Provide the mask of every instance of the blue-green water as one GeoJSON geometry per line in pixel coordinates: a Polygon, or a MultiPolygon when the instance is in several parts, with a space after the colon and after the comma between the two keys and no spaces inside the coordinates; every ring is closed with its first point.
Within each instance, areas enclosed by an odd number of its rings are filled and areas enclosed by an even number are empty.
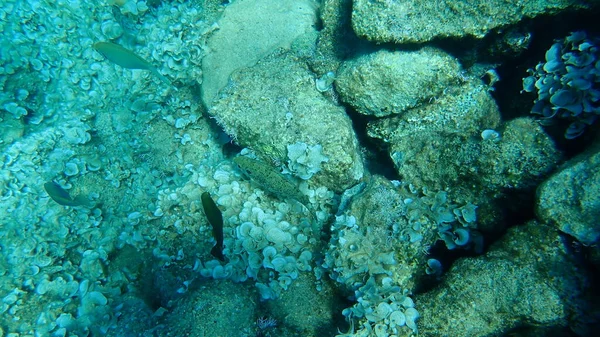
{"type": "Polygon", "coordinates": [[[573,90],[554,99],[554,110],[572,112],[580,102],[585,116],[596,116],[600,78],[600,51],[586,11],[598,11],[598,4],[576,2],[337,0],[68,1],[4,0],[0,9],[0,149],[3,160],[0,181],[0,336],[535,336],[585,336],[597,322],[592,272],[597,266],[599,181],[596,118],[586,118],[585,133],[570,142],[561,137],[573,119],[546,129],[529,113],[537,92],[518,96],[529,67],[556,59],[543,56],[555,39],[564,39],[571,30],[587,31],[586,39],[571,44],[587,56],[569,56],[563,70],[577,59],[577,85],[565,80],[560,89],[545,85],[545,91],[573,90]],[[567,20],[564,29],[543,33],[541,27],[550,16],[567,20]],[[221,213],[206,214],[201,196],[208,191],[221,213]],[[574,152],[583,152],[581,159],[568,161],[574,152]]]}

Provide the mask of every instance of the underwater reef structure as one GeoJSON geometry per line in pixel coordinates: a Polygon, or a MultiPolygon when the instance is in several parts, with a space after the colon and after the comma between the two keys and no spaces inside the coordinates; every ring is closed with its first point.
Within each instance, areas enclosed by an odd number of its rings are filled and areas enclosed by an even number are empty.
{"type": "Polygon", "coordinates": [[[599,306],[591,272],[600,268],[599,230],[600,181],[598,174],[600,139],[593,133],[597,93],[597,43],[586,19],[547,33],[550,44],[540,43],[538,21],[561,15],[585,16],[587,10],[600,10],[596,1],[358,0],[106,0],[5,0],[0,8],[0,300],[0,337],[175,336],[304,337],[529,336],[587,336],[598,323],[599,306]],[[521,80],[533,66],[524,88],[539,91],[533,111],[586,123],[586,132],[575,139],[553,138],[530,113],[529,105],[518,106],[521,80]],[[537,68],[526,53],[548,54],[537,68]],[[515,91],[507,104],[497,92],[515,91]],[[498,70],[509,64],[514,75],[498,70]]]}
{"type": "Polygon", "coordinates": [[[525,19],[543,15],[555,14],[561,11],[580,9],[588,9],[592,7],[592,3],[570,0],[534,1],[523,2],[512,0],[471,1],[454,1],[450,0],[436,1],[419,0],[399,1],[387,1],[353,0],[352,26],[357,35],[378,43],[386,43],[393,42],[399,44],[427,42],[437,38],[453,38],[471,36],[482,38],[489,32],[499,28],[517,24],[525,19]]]}
{"type": "Polygon", "coordinates": [[[588,38],[585,32],[579,31],[572,33],[560,41],[555,42],[545,54],[545,62],[539,63],[535,68],[528,71],[533,75],[523,78],[523,91],[528,92],[534,92],[538,94],[531,112],[541,116],[543,122],[551,123],[554,117],[566,120],[570,122],[564,133],[565,138],[572,139],[581,135],[588,126],[595,123],[600,113],[600,38],[588,38]]]}

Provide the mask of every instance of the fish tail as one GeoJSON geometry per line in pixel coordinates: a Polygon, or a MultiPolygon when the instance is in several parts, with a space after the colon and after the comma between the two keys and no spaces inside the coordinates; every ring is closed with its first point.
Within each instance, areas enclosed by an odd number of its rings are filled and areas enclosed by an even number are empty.
{"type": "Polygon", "coordinates": [[[150,67],[150,71],[163,82],[174,88],[175,88],[176,91],[177,89],[169,79],[165,76],[160,73],[156,68],[152,67],[151,69],[150,67]]]}
{"type": "Polygon", "coordinates": [[[224,261],[225,259],[225,258],[222,251],[223,247],[220,245],[216,244],[211,250],[210,252],[211,254],[212,255],[221,261],[224,261]]]}

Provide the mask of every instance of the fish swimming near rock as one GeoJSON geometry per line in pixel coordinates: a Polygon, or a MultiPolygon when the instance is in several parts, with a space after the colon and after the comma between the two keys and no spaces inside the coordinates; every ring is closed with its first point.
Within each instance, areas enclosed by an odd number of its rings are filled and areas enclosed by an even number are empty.
{"type": "Polygon", "coordinates": [[[223,242],[224,238],[223,231],[223,219],[222,214],[215,202],[213,200],[208,192],[204,192],[201,196],[202,205],[206,217],[208,221],[212,227],[213,237],[215,238],[216,242],[215,246],[210,250],[212,255],[222,261],[226,260],[223,254],[223,242]]]}
{"type": "Polygon", "coordinates": [[[51,181],[44,184],[44,188],[52,200],[59,204],[63,206],[70,206],[74,207],[81,206],[85,206],[87,207],[92,206],[92,202],[88,200],[83,196],[79,196],[72,198],[67,191],[63,189],[60,185],[52,181],[51,181]]]}
{"type": "Polygon", "coordinates": [[[98,42],[93,44],[93,48],[109,60],[114,63],[124,68],[131,69],[137,69],[148,70],[162,81],[172,86],[171,81],[161,74],[159,72],[155,67],[132,51],[121,46],[110,42],[98,42]]]}
{"type": "Polygon", "coordinates": [[[233,160],[244,173],[255,183],[262,189],[282,199],[292,199],[302,203],[305,207],[308,202],[307,196],[303,195],[298,188],[298,186],[289,180],[281,173],[271,166],[261,161],[243,156],[236,156],[233,160]]]}

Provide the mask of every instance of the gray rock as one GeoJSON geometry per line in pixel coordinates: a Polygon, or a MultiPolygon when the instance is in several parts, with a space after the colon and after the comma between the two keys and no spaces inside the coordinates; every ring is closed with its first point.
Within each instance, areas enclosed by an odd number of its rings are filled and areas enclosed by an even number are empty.
{"type": "Polygon", "coordinates": [[[342,107],[335,105],[317,91],[313,74],[302,61],[290,54],[277,52],[262,60],[253,67],[242,70],[233,74],[229,84],[221,93],[219,98],[209,112],[231,137],[243,146],[251,148],[265,162],[285,163],[287,159],[287,145],[303,142],[311,146],[322,145],[322,154],[328,157],[328,161],[322,163],[321,169],[310,180],[339,192],[357,183],[363,175],[363,166],[357,143],[350,120],[342,107]]]}
{"type": "Polygon", "coordinates": [[[173,304],[174,309],[169,311],[164,318],[164,325],[160,326],[159,335],[164,336],[204,336],[208,337],[227,336],[240,336],[242,331],[246,330],[250,331],[255,326],[256,314],[259,295],[253,286],[236,283],[226,280],[215,280],[196,288],[173,304]]]}
{"type": "Polygon", "coordinates": [[[529,1],[505,0],[485,0],[481,1],[467,0],[458,1],[454,0],[431,1],[427,0],[392,1],[387,0],[354,0],[353,5],[352,24],[355,31],[358,35],[372,41],[383,43],[393,42],[398,43],[422,43],[437,38],[474,36],[480,39],[491,30],[501,27],[516,24],[524,18],[530,18],[543,14],[548,15],[567,9],[590,8],[590,5],[575,0],[529,1]]]}
{"type": "Polygon", "coordinates": [[[333,324],[335,316],[339,314],[343,309],[336,300],[339,294],[332,281],[325,276],[320,282],[316,280],[314,275],[310,273],[300,273],[298,277],[287,291],[282,292],[281,297],[276,300],[263,302],[263,305],[271,315],[283,320],[278,325],[288,334],[282,333],[277,336],[317,336],[321,335],[330,336],[335,336],[336,329],[333,324]],[[316,281],[322,287],[319,291],[316,289],[315,285],[316,281]],[[286,331],[288,328],[293,331],[286,331]]]}
{"type": "Polygon", "coordinates": [[[130,293],[128,294],[124,294],[120,299],[120,305],[122,305],[119,313],[121,314],[120,318],[116,324],[116,328],[108,330],[103,336],[109,337],[132,336],[150,336],[152,328],[156,326],[158,317],[153,315],[153,311],[144,300],[130,293]]]}
{"type": "Polygon", "coordinates": [[[402,116],[371,122],[368,127],[369,136],[380,139],[389,144],[388,151],[400,176],[417,186],[438,190],[446,188],[483,191],[489,196],[497,195],[503,189],[525,189],[534,187],[554,168],[561,157],[551,140],[533,118],[519,118],[501,125],[499,113],[493,100],[484,86],[469,83],[429,105],[410,110],[402,116]],[[482,139],[481,132],[487,130],[500,130],[498,138],[490,139],[482,139]]]}
{"type": "Polygon", "coordinates": [[[567,163],[562,169],[547,180],[539,187],[537,199],[536,214],[543,221],[553,225],[561,231],[574,237],[585,245],[592,245],[598,242],[600,235],[600,143],[596,146],[567,163]]]}
{"type": "Polygon", "coordinates": [[[408,184],[390,181],[380,176],[371,176],[364,190],[353,198],[349,208],[341,216],[337,216],[335,223],[331,227],[332,237],[325,260],[327,265],[334,271],[333,278],[352,289],[370,277],[389,276],[400,288],[414,291],[426,273],[426,269],[429,249],[441,238],[440,232],[450,232],[457,228],[469,231],[475,239],[475,216],[469,224],[457,216],[465,208],[446,198],[446,192],[427,191],[427,194],[415,190],[408,184]]]}
{"type": "Polygon", "coordinates": [[[483,231],[498,231],[502,212],[491,200],[503,197],[509,190],[532,191],[556,167],[561,155],[550,138],[533,118],[520,118],[501,124],[497,106],[483,85],[470,82],[462,86],[449,89],[448,94],[427,105],[407,111],[403,115],[370,122],[367,129],[369,136],[383,141],[398,173],[402,178],[418,187],[433,190],[449,190],[449,197],[458,202],[471,202],[480,206],[478,210],[479,226],[483,231]],[[497,130],[498,137],[482,137],[482,131],[487,130],[497,130]]]}
{"type": "Polygon", "coordinates": [[[405,190],[394,187],[391,182],[380,176],[373,176],[364,191],[353,199],[351,206],[345,214],[346,218],[354,217],[358,227],[352,229],[337,224],[332,227],[333,236],[343,238],[335,245],[331,245],[327,255],[335,259],[333,270],[340,272],[336,279],[350,287],[374,275],[389,275],[397,285],[404,289],[414,289],[419,280],[425,273],[426,250],[437,240],[437,233],[430,222],[423,229],[423,233],[415,231],[414,235],[424,235],[423,239],[415,243],[409,242],[408,233],[411,229],[412,223],[408,222],[407,209],[404,200],[411,197],[417,198],[405,190]],[[395,257],[393,263],[384,263],[384,256],[391,254],[395,257]],[[404,240],[399,239],[400,236],[405,236],[404,240]]]}
{"type": "Polygon", "coordinates": [[[370,137],[377,138],[388,144],[388,151],[397,171],[402,178],[418,187],[425,187],[435,190],[442,190],[448,187],[457,185],[461,176],[474,174],[469,172],[472,165],[464,165],[468,162],[477,160],[478,152],[470,147],[467,141],[472,138],[481,140],[479,133],[485,129],[495,129],[500,123],[500,115],[493,99],[484,85],[469,82],[463,86],[450,88],[445,95],[429,104],[408,111],[400,116],[373,121],[368,125],[367,132],[370,137]],[[461,157],[460,150],[466,155],[461,157]]]}
{"type": "Polygon", "coordinates": [[[585,278],[557,231],[539,223],[531,222],[526,225],[512,228],[502,240],[491,246],[490,252],[481,257],[460,259],[451,268],[440,285],[431,291],[417,296],[415,300],[421,313],[419,324],[419,331],[421,336],[453,336],[457,337],[498,336],[507,334],[510,330],[524,325],[539,328],[576,329],[581,315],[586,311],[582,304],[586,287],[585,278]]]}
{"type": "Polygon", "coordinates": [[[343,101],[351,105],[360,113],[379,117],[402,113],[408,109],[419,106],[441,95],[448,86],[458,83],[461,67],[457,60],[448,54],[438,49],[427,47],[416,51],[389,51],[383,50],[370,54],[365,55],[344,63],[339,72],[336,84],[338,90],[343,101]]]}
{"type": "Polygon", "coordinates": [[[218,27],[206,43],[210,51],[202,60],[203,79],[202,88],[202,97],[205,104],[209,107],[218,91],[225,86],[231,73],[237,69],[254,65],[259,60],[278,48],[290,48],[294,40],[310,31],[315,30],[315,23],[317,19],[317,6],[313,0],[259,0],[255,1],[239,0],[226,7],[222,17],[218,22],[218,27]]]}
{"type": "Polygon", "coordinates": [[[323,0],[319,11],[322,28],[319,32],[319,35],[316,47],[317,50],[309,61],[312,69],[320,75],[325,74],[331,71],[335,72],[343,61],[356,45],[359,40],[353,32],[351,26],[351,12],[352,0],[323,0]]]}

